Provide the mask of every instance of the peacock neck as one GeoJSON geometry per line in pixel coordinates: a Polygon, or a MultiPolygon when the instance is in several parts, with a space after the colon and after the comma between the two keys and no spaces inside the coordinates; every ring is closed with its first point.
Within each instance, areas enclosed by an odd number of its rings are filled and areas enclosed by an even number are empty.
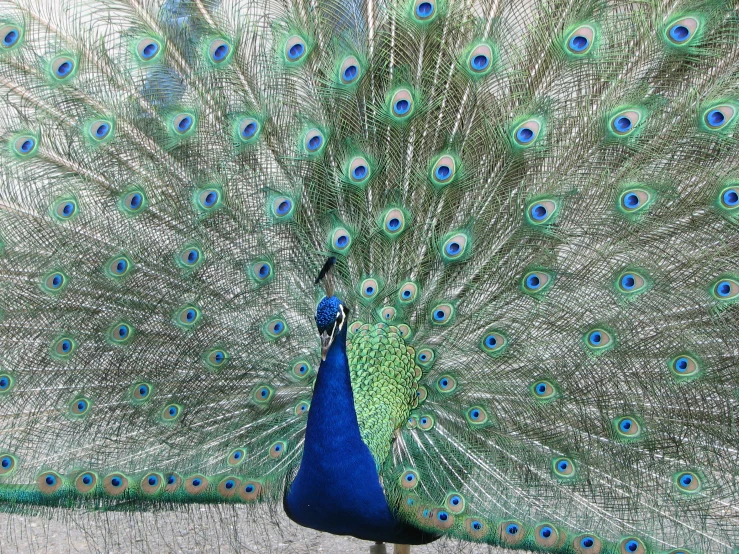
{"type": "Polygon", "coordinates": [[[354,404],[349,367],[346,351],[346,326],[338,334],[320,365],[308,416],[303,455],[300,468],[284,499],[284,506],[289,517],[301,525],[336,534],[348,534],[362,539],[416,544],[430,540],[413,529],[408,529],[394,518],[389,509],[370,450],[361,438],[354,404]]]}

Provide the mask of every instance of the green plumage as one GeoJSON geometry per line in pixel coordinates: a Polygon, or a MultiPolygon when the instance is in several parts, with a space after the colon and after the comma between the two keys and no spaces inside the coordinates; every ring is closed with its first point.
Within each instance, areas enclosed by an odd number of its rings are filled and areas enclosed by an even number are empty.
{"type": "Polygon", "coordinates": [[[739,61],[737,4],[730,0],[624,2],[597,0],[387,2],[191,0],[77,0],[44,6],[29,0],[2,0],[0,9],[0,510],[23,513],[40,507],[103,510],[177,510],[187,503],[279,503],[300,462],[314,379],[322,358],[313,314],[324,293],[313,282],[327,257],[337,257],[330,284],[351,312],[348,351],[355,410],[391,508],[406,523],[447,536],[517,548],[582,554],[694,552],[728,553],[739,547],[739,493],[736,433],[739,396],[739,228],[739,61]]]}

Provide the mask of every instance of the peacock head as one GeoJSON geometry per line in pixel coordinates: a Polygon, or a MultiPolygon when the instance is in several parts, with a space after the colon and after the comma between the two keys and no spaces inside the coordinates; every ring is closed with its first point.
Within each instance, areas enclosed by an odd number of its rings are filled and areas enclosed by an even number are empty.
{"type": "Polygon", "coordinates": [[[344,327],[349,311],[336,296],[324,296],[317,306],[315,318],[321,342],[322,356],[322,360],[325,360],[328,351],[336,337],[338,336],[344,327]]]}

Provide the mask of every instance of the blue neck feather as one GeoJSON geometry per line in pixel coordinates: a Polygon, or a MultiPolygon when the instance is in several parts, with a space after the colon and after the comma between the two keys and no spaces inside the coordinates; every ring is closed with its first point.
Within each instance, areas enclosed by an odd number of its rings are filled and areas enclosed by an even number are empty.
{"type": "Polygon", "coordinates": [[[284,499],[285,510],[290,518],[301,525],[335,534],[351,535],[367,540],[413,544],[421,544],[437,538],[398,522],[392,515],[379,480],[374,460],[368,448],[361,438],[355,410],[346,349],[346,325],[336,337],[319,369],[309,412],[302,460],[300,468],[284,499]]]}

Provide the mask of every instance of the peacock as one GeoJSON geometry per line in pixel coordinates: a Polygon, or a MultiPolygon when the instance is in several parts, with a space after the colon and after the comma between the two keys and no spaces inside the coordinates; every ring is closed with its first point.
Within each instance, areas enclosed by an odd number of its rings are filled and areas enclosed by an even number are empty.
{"type": "Polygon", "coordinates": [[[523,550],[572,554],[736,553],[739,548],[739,162],[739,5],[733,0],[59,0],[1,0],[0,22],[0,510],[11,513],[190,512],[197,505],[229,506],[248,516],[269,505],[304,527],[379,543],[419,546],[443,537],[523,550]]]}

